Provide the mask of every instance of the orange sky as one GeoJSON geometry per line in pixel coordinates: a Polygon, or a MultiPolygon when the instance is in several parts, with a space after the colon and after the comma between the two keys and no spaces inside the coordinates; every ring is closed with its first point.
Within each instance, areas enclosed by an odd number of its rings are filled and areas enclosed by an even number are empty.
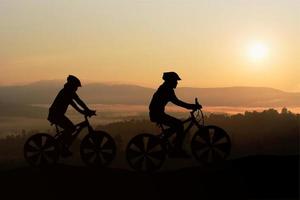
{"type": "Polygon", "coordinates": [[[85,80],[104,82],[112,82],[131,83],[155,87],[161,82],[160,78],[163,71],[176,71],[181,75],[182,80],[179,86],[208,87],[247,86],[261,86],[272,87],[288,91],[300,91],[300,41],[299,36],[300,2],[296,0],[254,0],[250,1],[242,0],[215,1],[185,0],[123,0],[97,1],[87,0],[83,1],[53,0],[40,1],[36,0],[21,1],[13,0],[5,0],[0,2],[0,85],[30,82],[47,79],[64,79],[67,75],[72,73],[85,80]],[[268,54],[258,61],[251,60],[248,48],[259,42],[268,49],[268,54]]]}

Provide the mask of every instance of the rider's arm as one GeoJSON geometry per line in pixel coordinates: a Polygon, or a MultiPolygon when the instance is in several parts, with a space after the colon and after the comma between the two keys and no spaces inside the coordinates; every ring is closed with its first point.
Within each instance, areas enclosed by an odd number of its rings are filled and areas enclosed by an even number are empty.
{"type": "Polygon", "coordinates": [[[73,108],[79,112],[79,113],[84,114],[84,110],[80,109],[77,104],[73,101],[70,102],[72,103],[70,103],[73,108]]]}
{"type": "Polygon", "coordinates": [[[183,107],[187,109],[195,109],[195,104],[190,104],[182,101],[177,98],[174,92],[173,92],[171,96],[171,102],[178,106],[183,107]]]}
{"type": "Polygon", "coordinates": [[[86,111],[90,110],[86,105],[79,97],[77,94],[76,94],[73,99],[74,99],[76,103],[77,103],[86,111]]]}

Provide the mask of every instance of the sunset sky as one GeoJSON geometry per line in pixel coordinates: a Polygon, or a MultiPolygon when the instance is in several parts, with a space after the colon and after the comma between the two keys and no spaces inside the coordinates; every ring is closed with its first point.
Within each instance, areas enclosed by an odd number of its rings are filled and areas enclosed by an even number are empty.
{"type": "Polygon", "coordinates": [[[177,71],[183,79],[178,86],[207,87],[250,86],[260,86],[277,88],[287,91],[295,91],[300,92],[300,0],[138,0],[7,0],[0,0],[0,85],[27,83],[42,80],[63,79],[69,74],[74,74],[86,82],[90,81],[139,84],[145,86],[156,87],[161,81],[161,74],[165,71],[177,71]]]}

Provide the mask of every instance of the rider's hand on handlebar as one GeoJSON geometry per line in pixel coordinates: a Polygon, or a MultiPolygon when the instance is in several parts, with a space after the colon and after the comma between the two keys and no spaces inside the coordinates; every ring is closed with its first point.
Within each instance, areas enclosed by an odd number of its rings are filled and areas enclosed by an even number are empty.
{"type": "Polygon", "coordinates": [[[193,109],[196,110],[202,109],[202,105],[201,105],[197,103],[198,104],[194,104],[195,108],[193,109]]]}
{"type": "Polygon", "coordinates": [[[96,115],[96,111],[94,110],[86,110],[85,113],[86,116],[90,117],[94,115],[96,115]]]}
{"type": "Polygon", "coordinates": [[[195,102],[194,106],[195,106],[193,110],[195,111],[198,110],[202,109],[202,105],[200,103],[199,105],[198,98],[195,98],[195,102]]]}

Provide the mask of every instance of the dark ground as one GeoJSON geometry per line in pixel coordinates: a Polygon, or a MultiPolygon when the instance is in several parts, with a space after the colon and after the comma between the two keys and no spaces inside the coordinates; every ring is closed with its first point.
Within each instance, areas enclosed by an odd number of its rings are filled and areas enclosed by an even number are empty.
{"type": "Polygon", "coordinates": [[[299,156],[250,156],[238,159],[226,161],[225,163],[213,166],[187,168],[174,171],[157,172],[151,175],[145,175],[126,170],[108,168],[106,169],[93,169],[85,167],[79,167],[64,165],[59,165],[54,168],[46,170],[33,169],[28,167],[5,171],[0,171],[0,187],[2,199],[24,199],[28,200],[39,199],[69,199],[124,199],[133,200],[184,199],[188,200],[197,199],[268,199],[299,199],[299,156]]]}

